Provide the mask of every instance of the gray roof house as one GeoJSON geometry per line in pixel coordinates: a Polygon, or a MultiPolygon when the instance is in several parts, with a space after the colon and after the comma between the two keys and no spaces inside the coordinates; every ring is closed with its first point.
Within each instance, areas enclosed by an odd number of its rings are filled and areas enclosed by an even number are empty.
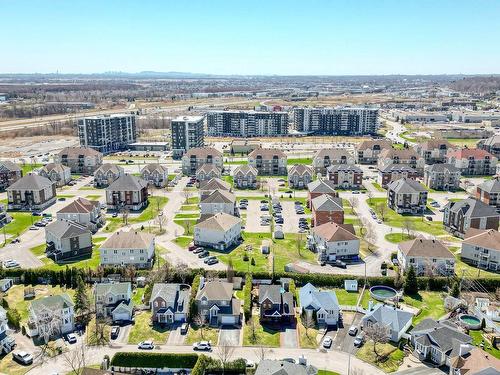
{"type": "Polygon", "coordinates": [[[211,179],[199,182],[199,187],[200,199],[212,193],[217,190],[222,190],[231,192],[232,188],[231,189],[231,184],[219,178],[211,178],[211,179]]]}
{"type": "Polygon", "coordinates": [[[378,304],[362,318],[361,325],[364,327],[370,326],[374,324],[378,324],[388,328],[389,339],[394,342],[398,342],[411,326],[413,317],[413,314],[409,312],[401,310],[395,307],[382,304],[378,304]]]}
{"type": "Polygon", "coordinates": [[[107,187],[113,182],[124,174],[124,168],[116,164],[106,163],[100,166],[94,173],[94,186],[99,187],[107,187]]]}
{"type": "Polygon", "coordinates": [[[443,221],[444,229],[459,237],[463,238],[469,228],[482,229],[498,229],[500,216],[496,209],[486,204],[479,200],[472,198],[467,198],[456,202],[454,201],[449,201],[444,207],[443,221]]]}
{"type": "Polygon", "coordinates": [[[0,306],[0,354],[7,354],[13,349],[16,344],[14,337],[8,334],[8,323],[7,312],[4,308],[0,306]]]}
{"type": "Polygon", "coordinates": [[[148,202],[148,182],[141,178],[129,174],[125,174],[117,179],[106,188],[106,202],[109,209],[118,210],[120,209],[139,210],[147,206],[148,202]]]}
{"type": "Polygon", "coordinates": [[[114,322],[127,321],[131,321],[133,314],[133,303],[131,299],[131,286],[130,282],[122,282],[118,283],[100,283],[95,285],[94,295],[96,304],[97,315],[101,317],[110,317],[114,322]]]}
{"type": "Polygon", "coordinates": [[[423,185],[412,179],[403,178],[390,182],[387,187],[387,201],[388,207],[400,214],[421,214],[425,211],[427,202],[427,191],[423,185]]]}
{"type": "Polygon", "coordinates": [[[155,283],[151,295],[149,302],[149,305],[152,311],[152,317],[153,321],[163,324],[172,324],[176,322],[186,322],[188,317],[189,307],[189,303],[191,288],[189,285],[181,284],[155,283]]]}
{"type": "Polygon", "coordinates": [[[212,326],[229,325],[240,325],[241,301],[233,295],[233,284],[219,280],[206,281],[201,277],[199,288],[196,297],[197,311],[205,317],[208,324],[212,326]]]}
{"type": "Polygon", "coordinates": [[[259,362],[255,375],[314,375],[318,374],[318,369],[310,365],[306,365],[296,364],[281,360],[270,360],[266,359],[259,362]]]}
{"type": "Polygon", "coordinates": [[[86,226],[73,221],[65,220],[56,220],[45,227],[45,234],[47,246],[46,251],[48,257],[53,258],[55,262],[62,260],[84,257],[90,257],[92,253],[92,236],[91,232],[86,226]]]}
{"type": "Polygon", "coordinates": [[[56,184],[57,187],[61,187],[67,184],[71,181],[71,172],[70,168],[64,165],[55,163],[49,163],[40,169],[39,174],[40,176],[45,177],[49,179],[56,184]]]}
{"type": "Polygon", "coordinates": [[[308,282],[305,286],[300,289],[299,294],[299,302],[302,314],[306,314],[311,317],[315,311],[316,314],[317,323],[323,325],[330,325],[337,326],[340,314],[340,309],[337,297],[334,291],[321,291],[308,282]]]}
{"type": "Polygon", "coordinates": [[[64,293],[60,295],[49,296],[33,300],[30,304],[28,308],[29,315],[27,327],[27,334],[31,337],[38,336],[44,338],[51,338],[74,331],[74,303],[68,294],[64,293]]]}
{"type": "Polygon", "coordinates": [[[423,320],[412,329],[411,334],[411,340],[414,346],[416,357],[422,360],[429,360],[438,366],[445,365],[450,366],[450,359],[459,355],[461,349],[465,345],[472,344],[472,338],[468,335],[460,331],[459,327],[453,323],[448,321],[438,321],[428,318],[423,320]]]}
{"type": "Polygon", "coordinates": [[[8,187],[6,190],[8,199],[8,209],[13,210],[20,210],[41,211],[56,202],[56,184],[47,178],[33,174],[29,174],[19,179],[8,187]]]}
{"type": "Polygon", "coordinates": [[[213,164],[209,164],[205,163],[196,170],[195,175],[198,182],[209,180],[215,178],[220,178],[222,173],[221,169],[215,165],[213,164]]]}
{"type": "Polygon", "coordinates": [[[260,316],[261,322],[271,321],[276,322],[288,323],[294,319],[295,315],[293,296],[291,292],[284,290],[281,285],[266,285],[264,284],[259,286],[259,294],[260,316]]]}
{"type": "Polygon", "coordinates": [[[141,175],[143,179],[147,181],[149,184],[153,185],[158,188],[164,187],[168,182],[168,171],[167,167],[157,163],[147,163],[141,171],[141,175]]]}
{"type": "Polygon", "coordinates": [[[22,177],[22,171],[20,167],[16,164],[8,160],[0,161],[0,190],[4,190],[10,185],[22,177]]]}

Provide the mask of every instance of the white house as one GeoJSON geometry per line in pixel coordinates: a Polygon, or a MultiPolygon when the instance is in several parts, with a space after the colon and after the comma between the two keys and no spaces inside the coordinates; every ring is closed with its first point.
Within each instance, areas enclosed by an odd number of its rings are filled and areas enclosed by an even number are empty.
{"type": "Polygon", "coordinates": [[[302,314],[305,314],[310,317],[316,312],[317,323],[321,325],[331,325],[336,326],[339,320],[340,312],[339,304],[336,295],[334,291],[323,291],[319,290],[309,283],[308,283],[299,290],[299,302],[302,314]]]}
{"type": "Polygon", "coordinates": [[[39,174],[41,176],[49,179],[56,184],[57,187],[61,187],[67,185],[71,180],[71,169],[65,165],[53,163],[49,163],[40,169],[39,174]]]}
{"type": "Polygon", "coordinates": [[[168,169],[164,166],[157,163],[148,163],[141,171],[141,177],[145,180],[150,184],[155,186],[159,188],[166,186],[168,182],[168,169]]]}
{"type": "Polygon", "coordinates": [[[416,272],[419,276],[427,274],[443,276],[454,275],[455,257],[447,247],[440,241],[432,239],[417,238],[412,240],[399,243],[398,248],[398,261],[402,270],[405,271],[412,265],[416,272]]]}
{"type": "Polygon", "coordinates": [[[201,215],[214,215],[221,212],[231,215],[235,215],[236,211],[236,198],[234,194],[228,191],[222,190],[217,190],[212,193],[208,195],[203,196],[200,201],[200,209],[201,215]]]}
{"type": "Polygon", "coordinates": [[[465,238],[462,244],[461,252],[460,256],[463,261],[476,267],[489,270],[496,271],[500,270],[500,233],[498,230],[490,229],[481,229],[469,228],[465,234],[465,238]]]}
{"type": "Polygon", "coordinates": [[[368,327],[372,325],[377,324],[387,328],[388,337],[390,341],[397,342],[401,339],[404,333],[406,333],[412,324],[413,314],[409,312],[401,310],[393,306],[378,304],[362,318],[361,323],[362,327],[368,327]]]}
{"type": "Polygon", "coordinates": [[[27,327],[27,334],[31,337],[38,336],[46,341],[53,337],[57,337],[63,334],[69,333],[74,331],[74,304],[68,294],[64,294],[45,297],[32,301],[28,308],[29,315],[27,327]]]}
{"type": "Polygon", "coordinates": [[[87,199],[79,197],[79,198],[67,205],[57,212],[56,216],[58,220],[70,220],[85,226],[94,233],[101,227],[102,227],[105,221],[104,215],[101,214],[101,206],[99,201],[91,201],[87,199]]]}
{"type": "Polygon", "coordinates": [[[132,319],[133,311],[133,303],[131,299],[132,292],[131,291],[131,283],[127,282],[123,282],[119,283],[104,283],[96,284],[94,293],[97,315],[101,317],[112,317],[113,322],[122,321],[129,321],[132,319]]]}
{"type": "Polygon", "coordinates": [[[131,265],[137,268],[151,268],[154,262],[155,236],[149,233],[131,229],[128,231],[120,231],[116,232],[103,243],[100,248],[100,263],[104,266],[124,266],[131,265]]]}
{"type": "Polygon", "coordinates": [[[0,354],[5,354],[9,353],[13,349],[16,344],[15,339],[13,336],[8,335],[8,323],[7,314],[6,310],[2,307],[0,307],[0,354]]]}
{"type": "Polygon", "coordinates": [[[313,228],[309,243],[309,247],[318,253],[318,260],[321,262],[334,262],[338,259],[353,260],[358,258],[359,254],[360,240],[356,237],[353,225],[339,225],[333,222],[327,222],[313,228]]]}
{"type": "Polygon", "coordinates": [[[216,214],[201,222],[195,225],[194,230],[194,243],[197,245],[211,247],[220,250],[225,250],[234,245],[238,244],[241,236],[241,219],[237,217],[222,212],[216,214]]]}

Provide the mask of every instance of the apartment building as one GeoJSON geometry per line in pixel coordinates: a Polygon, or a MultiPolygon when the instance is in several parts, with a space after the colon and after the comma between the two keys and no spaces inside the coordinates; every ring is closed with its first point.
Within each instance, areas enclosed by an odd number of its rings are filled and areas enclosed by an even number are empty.
{"type": "Polygon", "coordinates": [[[361,168],[355,165],[339,164],[330,166],[327,170],[327,174],[328,180],[332,181],[336,188],[347,189],[358,189],[362,188],[363,172],[361,168]]]}
{"type": "Polygon", "coordinates": [[[212,147],[199,147],[189,149],[182,157],[182,171],[184,175],[192,176],[196,175],[197,170],[205,164],[212,164],[219,168],[222,172],[223,168],[223,156],[221,152],[212,147]]]}
{"type": "Polygon", "coordinates": [[[297,131],[311,134],[324,135],[345,135],[349,136],[358,135],[376,134],[378,127],[378,109],[372,108],[360,108],[341,107],[337,108],[295,108],[293,112],[293,116],[295,127],[297,131]]]}
{"type": "Polygon", "coordinates": [[[18,180],[7,188],[8,208],[10,210],[17,210],[38,211],[43,210],[56,202],[56,184],[47,178],[38,175],[30,174],[18,180]]]}
{"type": "Polygon", "coordinates": [[[500,233],[494,229],[480,229],[470,228],[466,231],[464,241],[462,242],[462,246],[460,256],[463,261],[476,267],[493,271],[500,271],[500,233]]]}
{"type": "Polygon", "coordinates": [[[494,175],[496,172],[496,168],[498,159],[487,151],[480,149],[471,149],[466,148],[458,150],[449,151],[447,155],[448,164],[452,164],[460,170],[462,175],[466,176],[477,175],[494,175]]]}
{"type": "Polygon", "coordinates": [[[418,276],[428,275],[439,276],[449,276],[454,274],[455,258],[454,254],[441,242],[434,239],[417,238],[412,240],[402,242],[398,244],[398,252],[397,256],[399,264],[403,272],[405,273],[412,265],[418,276]]]}
{"type": "Polygon", "coordinates": [[[419,174],[423,174],[425,163],[424,159],[418,155],[416,151],[412,149],[399,149],[389,148],[383,150],[380,152],[377,165],[379,169],[383,169],[391,164],[402,164],[407,165],[416,170],[419,174]]]}
{"type": "Polygon", "coordinates": [[[355,159],[347,150],[343,149],[328,148],[324,148],[317,152],[313,159],[313,167],[316,174],[320,174],[324,177],[328,168],[332,165],[344,164],[353,165],[356,163],[355,159]]]}
{"type": "Polygon", "coordinates": [[[448,231],[457,236],[463,238],[465,234],[470,228],[483,229],[493,229],[498,230],[500,216],[496,209],[486,204],[479,200],[472,198],[468,198],[457,202],[451,201],[444,206],[443,222],[444,228],[448,231]]]}
{"type": "Polygon", "coordinates": [[[313,171],[311,166],[300,164],[298,164],[291,167],[288,173],[288,182],[290,188],[298,189],[302,189],[306,188],[309,183],[313,181],[313,171]]]}
{"type": "Polygon", "coordinates": [[[176,118],[171,121],[171,147],[173,152],[173,156],[175,159],[179,159],[188,151],[194,148],[200,148],[204,146],[204,116],[182,116],[176,118]]]}
{"type": "Polygon", "coordinates": [[[248,159],[248,164],[253,167],[257,169],[259,175],[287,175],[287,156],[283,151],[276,149],[261,148],[253,151],[249,154],[248,159]]]}
{"type": "Polygon", "coordinates": [[[355,153],[356,163],[363,164],[377,164],[378,156],[383,149],[388,149],[392,147],[391,142],[386,139],[382,139],[378,140],[365,140],[357,145],[355,153]]]}
{"type": "Polygon", "coordinates": [[[412,179],[403,178],[392,182],[387,187],[387,201],[388,207],[400,214],[422,214],[425,210],[427,202],[427,191],[423,185],[412,179]]]}
{"type": "Polygon", "coordinates": [[[106,188],[106,201],[108,209],[115,210],[119,210],[123,209],[137,211],[147,206],[148,202],[148,182],[136,176],[125,174],[116,180],[106,188]]]}
{"type": "Polygon", "coordinates": [[[477,147],[490,153],[496,157],[498,158],[500,155],[500,135],[495,135],[486,139],[482,139],[482,140],[478,142],[477,147]]]}
{"type": "Polygon", "coordinates": [[[5,189],[13,183],[20,179],[23,175],[22,170],[18,165],[10,161],[6,160],[7,161],[0,161],[0,191],[5,189]]]}
{"type": "Polygon", "coordinates": [[[497,178],[485,181],[477,186],[476,191],[476,198],[480,200],[484,203],[495,208],[500,209],[500,180],[497,178]]]}
{"type": "Polygon", "coordinates": [[[384,167],[380,168],[378,172],[377,182],[382,186],[380,187],[386,188],[391,182],[396,181],[402,178],[406,178],[416,180],[419,175],[418,171],[407,164],[395,164],[389,163],[384,167]]]}
{"type": "Polygon", "coordinates": [[[59,163],[68,167],[71,169],[71,173],[80,174],[93,174],[102,164],[102,158],[103,154],[91,148],[79,147],[66,147],[57,154],[54,155],[54,163],[59,163]]]}
{"type": "Polygon", "coordinates": [[[288,134],[288,113],[275,111],[264,112],[256,111],[212,111],[207,113],[207,133],[209,136],[238,137],[279,136],[288,134]]]}
{"type": "Polygon", "coordinates": [[[415,148],[420,157],[424,159],[426,164],[442,163],[446,162],[447,158],[447,152],[456,148],[451,143],[444,139],[432,139],[426,141],[422,143],[417,144],[415,148]]]}
{"type": "Polygon", "coordinates": [[[424,184],[430,189],[448,191],[454,191],[459,189],[460,179],[461,174],[459,169],[453,165],[445,163],[446,164],[436,164],[430,165],[425,167],[424,172],[424,184]]]}
{"type": "Polygon", "coordinates": [[[131,229],[128,231],[120,231],[116,232],[103,243],[100,248],[100,263],[104,266],[115,266],[122,267],[130,265],[136,268],[152,268],[154,260],[155,236],[152,234],[131,229]]]}
{"type": "Polygon", "coordinates": [[[78,120],[78,134],[81,147],[91,148],[104,154],[126,149],[131,143],[135,143],[137,139],[136,118],[134,114],[115,114],[111,115],[103,115],[87,117],[78,120]]]}
{"type": "Polygon", "coordinates": [[[42,167],[39,172],[39,175],[47,178],[56,184],[57,187],[61,187],[67,185],[71,180],[71,172],[70,168],[61,164],[49,163],[42,167]]]}

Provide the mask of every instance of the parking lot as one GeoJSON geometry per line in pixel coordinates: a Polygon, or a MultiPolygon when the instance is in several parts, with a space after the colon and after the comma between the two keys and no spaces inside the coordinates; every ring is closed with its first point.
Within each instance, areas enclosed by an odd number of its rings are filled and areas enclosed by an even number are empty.
{"type": "MultiPolygon", "coordinates": [[[[264,233],[270,231],[270,225],[264,225],[266,226],[261,225],[261,219],[260,219],[262,215],[269,215],[269,211],[260,211],[260,204],[261,206],[260,200],[249,200],[248,207],[246,211],[247,216],[246,217],[246,222],[245,227],[247,232],[258,233],[264,233]]],[[[243,209],[242,212],[245,212],[243,209]]]]}
{"type": "Polygon", "coordinates": [[[295,210],[295,205],[293,201],[281,201],[282,209],[282,214],[284,221],[283,228],[285,233],[298,233],[299,229],[298,225],[299,223],[299,218],[306,218],[311,216],[304,214],[298,215],[295,210]]]}

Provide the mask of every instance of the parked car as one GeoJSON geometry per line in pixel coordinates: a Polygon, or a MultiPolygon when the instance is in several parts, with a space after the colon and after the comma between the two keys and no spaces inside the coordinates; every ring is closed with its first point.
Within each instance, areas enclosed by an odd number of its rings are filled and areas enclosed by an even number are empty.
{"type": "Polygon", "coordinates": [[[248,359],[244,359],[245,363],[245,367],[248,368],[255,368],[256,365],[253,361],[248,359]]]}
{"type": "Polygon", "coordinates": [[[202,252],[206,250],[202,247],[196,247],[193,251],[194,254],[197,254],[202,252]]]}
{"type": "Polygon", "coordinates": [[[24,351],[16,351],[14,352],[13,353],[13,359],[19,363],[23,364],[24,365],[31,365],[33,362],[33,356],[30,354],[24,351]]]}
{"type": "Polygon", "coordinates": [[[211,349],[211,345],[210,341],[201,341],[199,342],[195,342],[193,345],[193,350],[197,350],[210,351],[211,349]]]}
{"type": "Polygon", "coordinates": [[[138,344],[138,349],[143,349],[147,350],[154,349],[154,344],[152,340],[145,340],[147,341],[143,341],[138,344]]]}
{"type": "Polygon", "coordinates": [[[65,338],[68,343],[73,344],[77,342],[77,338],[75,334],[74,333],[70,333],[68,334],[67,334],[65,338]]]}
{"type": "Polygon", "coordinates": [[[355,326],[351,326],[349,329],[348,333],[350,334],[348,335],[355,336],[357,334],[358,330],[359,329],[355,326]]]}
{"type": "Polygon", "coordinates": [[[180,333],[183,334],[187,334],[189,326],[188,323],[183,323],[180,328],[180,333]]]}
{"type": "Polygon", "coordinates": [[[292,358],[283,358],[282,361],[294,364],[297,362],[292,358]]]}
{"type": "Polygon", "coordinates": [[[345,269],[346,267],[346,263],[340,260],[336,260],[335,263],[335,264],[337,267],[345,269]]]}
{"type": "Polygon", "coordinates": [[[211,259],[215,259],[217,257],[213,256],[208,256],[210,257],[206,257],[204,260],[204,263],[207,264],[208,264],[208,263],[211,259]]]}
{"type": "Polygon", "coordinates": [[[6,268],[15,268],[20,266],[18,262],[14,260],[10,259],[3,262],[3,267],[6,268]]]}
{"type": "Polygon", "coordinates": [[[113,219],[114,218],[118,217],[118,213],[116,212],[115,211],[112,215],[113,219]]]}
{"type": "Polygon", "coordinates": [[[426,219],[429,221],[433,221],[433,218],[430,216],[426,216],[426,219]]]}
{"type": "Polygon", "coordinates": [[[332,345],[333,341],[331,337],[330,336],[326,336],[323,341],[323,347],[326,348],[330,348],[332,345]]]}
{"type": "Polygon", "coordinates": [[[364,341],[364,336],[360,334],[361,335],[356,336],[353,342],[353,345],[357,347],[361,347],[364,341]]]}
{"type": "Polygon", "coordinates": [[[217,258],[214,258],[210,259],[207,263],[207,265],[213,265],[218,263],[219,262],[217,258]]]}
{"type": "Polygon", "coordinates": [[[111,330],[110,337],[111,335],[111,339],[116,339],[118,336],[120,331],[120,327],[118,326],[113,326],[111,330]]]}

